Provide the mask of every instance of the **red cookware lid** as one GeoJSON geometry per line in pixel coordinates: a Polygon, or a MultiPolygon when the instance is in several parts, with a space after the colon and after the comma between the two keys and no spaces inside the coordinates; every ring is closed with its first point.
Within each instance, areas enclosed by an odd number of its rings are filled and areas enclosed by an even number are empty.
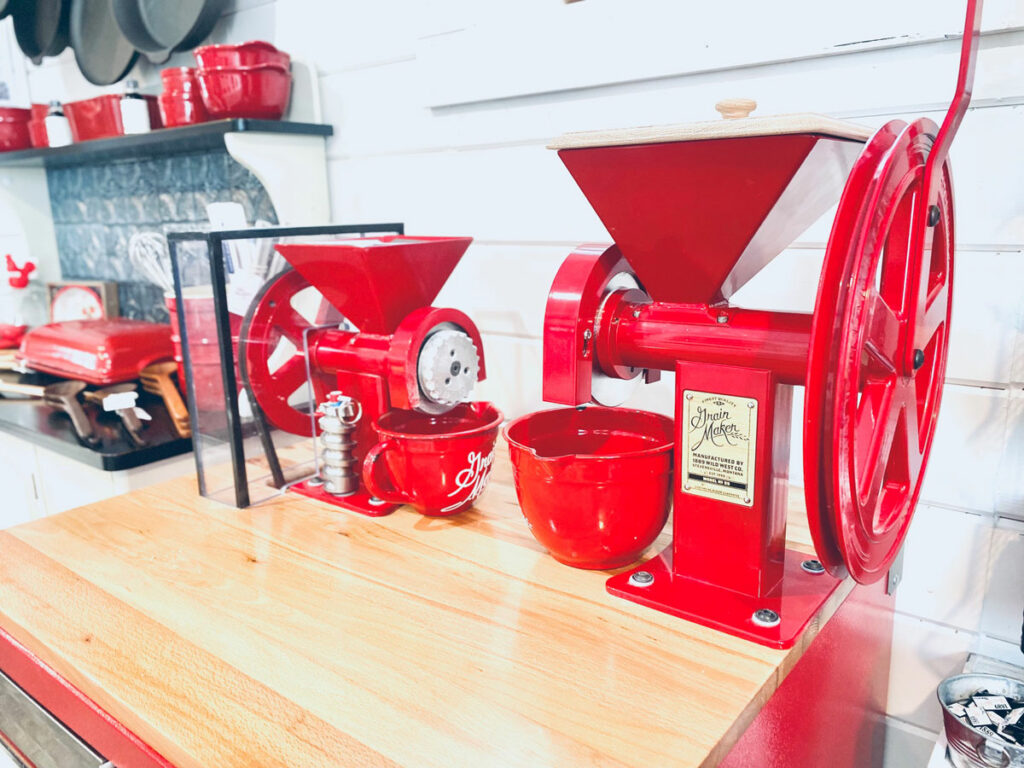
{"type": "Polygon", "coordinates": [[[52,374],[82,380],[91,384],[104,385],[135,379],[143,367],[159,361],[173,358],[170,325],[120,318],[68,321],[41,326],[28,332],[22,340],[19,356],[29,368],[52,374]]]}

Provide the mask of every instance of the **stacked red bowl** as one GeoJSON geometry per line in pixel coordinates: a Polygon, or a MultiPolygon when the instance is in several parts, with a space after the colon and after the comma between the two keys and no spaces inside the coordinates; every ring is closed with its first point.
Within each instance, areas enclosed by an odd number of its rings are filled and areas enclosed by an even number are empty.
{"type": "Polygon", "coordinates": [[[196,49],[195,54],[198,65],[197,76],[204,105],[212,119],[243,118],[277,120],[282,118],[287,108],[291,87],[290,56],[269,43],[262,41],[252,41],[234,45],[210,45],[196,49]]]}
{"type": "Polygon", "coordinates": [[[29,123],[31,119],[31,110],[27,109],[7,107],[0,107],[0,151],[4,152],[25,149],[32,147],[29,129],[29,123]]]}
{"type": "Polygon", "coordinates": [[[50,108],[45,104],[33,104],[31,108],[31,118],[29,122],[29,130],[31,143],[32,147],[39,148],[49,147],[49,142],[45,124],[45,119],[50,108]]]}
{"type": "Polygon", "coordinates": [[[159,108],[165,127],[174,127],[205,122],[210,119],[202,100],[195,69],[187,67],[165,68],[161,73],[164,88],[159,98],[159,108]]]}

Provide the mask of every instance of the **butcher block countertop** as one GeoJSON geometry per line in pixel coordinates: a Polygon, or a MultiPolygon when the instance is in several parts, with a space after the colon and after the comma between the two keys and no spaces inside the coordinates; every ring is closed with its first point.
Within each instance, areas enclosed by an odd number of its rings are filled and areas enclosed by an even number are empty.
{"type": "MultiPolygon", "coordinates": [[[[552,560],[532,538],[518,509],[504,446],[499,446],[492,481],[475,509],[455,518],[427,519],[408,509],[373,520],[292,494],[240,511],[198,497],[193,479],[177,480],[0,532],[0,626],[179,768],[327,768],[331,766],[712,766],[723,758],[802,654],[818,629],[815,625],[792,651],[770,650],[607,595],[604,574],[571,569],[552,560]]],[[[791,510],[790,545],[811,551],[803,509],[791,510]]],[[[853,587],[844,583],[822,613],[827,619],[853,587]]]]}

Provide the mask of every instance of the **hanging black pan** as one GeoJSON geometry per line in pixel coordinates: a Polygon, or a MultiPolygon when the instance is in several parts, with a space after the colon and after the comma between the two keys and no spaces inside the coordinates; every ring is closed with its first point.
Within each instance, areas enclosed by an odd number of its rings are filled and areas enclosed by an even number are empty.
{"type": "Polygon", "coordinates": [[[151,34],[142,17],[139,6],[139,0],[111,0],[113,14],[122,34],[137,50],[142,52],[154,64],[164,64],[172,54],[172,48],[161,44],[151,34]]]}
{"type": "Polygon", "coordinates": [[[188,50],[198,45],[209,35],[227,4],[226,0],[178,0],[171,2],[164,0],[113,0],[114,13],[126,38],[156,63],[163,63],[171,52],[188,50]]]}
{"type": "Polygon", "coordinates": [[[79,69],[83,75],[90,83],[103,86],[118,82],[132,69],[139,55],[137,50],[123,35],[114,16],[111,0],[71,0],[70,23],[70,40],[79,69]]]}
{"type": "Polygon", "coordinates": [[[69,34],[69,12],[70,0],[19,0],[12,10],[17,41],[24,54],[38,65],[45,56],[56,56],[67,46],[69,34]]]}

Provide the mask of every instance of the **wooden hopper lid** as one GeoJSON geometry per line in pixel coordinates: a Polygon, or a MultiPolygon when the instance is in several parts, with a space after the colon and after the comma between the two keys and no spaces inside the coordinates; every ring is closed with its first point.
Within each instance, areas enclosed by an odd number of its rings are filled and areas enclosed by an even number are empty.
{"type": "MultiPolygon", "coordinates": [[[[648,144],[733,138],[798,134],[812,134],[853,141],[864,142],[875,132],[872,128],[855,123],[812,113],[794,113],[762,117],[742,117],[669,125],[565,133],[551,142],[547,148],[555,150],[648,144]]],[[[716,107],[725,114],[728,102],[720,102],[716,107]]]]}

